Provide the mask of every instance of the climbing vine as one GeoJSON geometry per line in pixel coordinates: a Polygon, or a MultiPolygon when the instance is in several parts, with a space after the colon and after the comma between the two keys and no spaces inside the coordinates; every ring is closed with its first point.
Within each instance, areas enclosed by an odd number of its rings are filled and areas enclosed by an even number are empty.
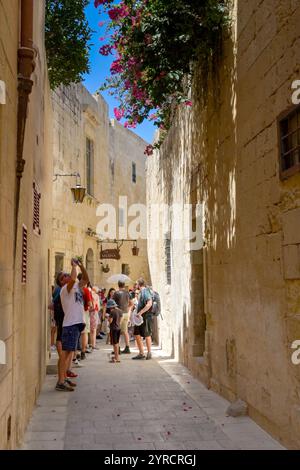
{"type": "MultiPolygon", "coordinates": [[[[178,105],[193,106],[188,96],[192,78],[192,65],[195,60],[200,64],[205,64],[213,56],[224,30],[229,23],[229,10],[227,0],[122,0],[115,4],[112,0],[94,0],[95,6],[108,14],[107,35],[102,38],[103,44],[100,49],[100,53],[105,56],[112,54],[114,58],[109,75],[102,89],[109,89],[111,94],[117,98],[120,104],[114,111],[116,119],[124,122],[125,127],[134,128],[146,119],[151,120],[160,130],[160,139],[154,146],[160,146],[167,131],[170,127],[174,111],[178,105]]],[[[153,146],[148,146],[145,153],[149,155],[153,152],[153,146]]]]}

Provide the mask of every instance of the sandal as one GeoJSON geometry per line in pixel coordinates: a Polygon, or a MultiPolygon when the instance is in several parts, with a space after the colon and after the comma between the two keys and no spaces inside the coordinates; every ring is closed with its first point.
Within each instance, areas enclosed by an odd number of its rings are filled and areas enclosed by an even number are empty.
{"type": "Polygon", "coordinates": [[[116,363],[117,361],[113,358],[108,362],[111,363],[116,363]]]}

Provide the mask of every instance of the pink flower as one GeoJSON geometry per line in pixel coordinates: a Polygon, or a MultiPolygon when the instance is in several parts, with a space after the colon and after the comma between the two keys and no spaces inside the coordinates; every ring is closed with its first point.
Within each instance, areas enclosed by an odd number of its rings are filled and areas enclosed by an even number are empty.
{"type": "Polygon", "coordinates": [[[112,46],[110,45],[104,45],[99,49],[99,53],[104,56],[108,56],[112,51],[112,46]]]}
{"type": "Polygon", "coordinates": [[[185,105],[191,107],[193,105],[192,101],[188,100],[184,102],[185,105]]]}
{"type": "Polygon", "coordinates": [[[157,119],[158,115],[156,114],[152,114],[149,116],[149,120],[153,120],[157,119]]]}
{"type": "Polygon", "coordinates": [[[110,70],[112,74],[115,74],[122,73],[124,69],[123,68],[122,64],[121,64],[119,59],[116,59],[111,65],[110,70]]]}
{"type": "Polygon", "coordinates": [[[124,86],[125,90],[127,90],[131,88],[132,86],[131,81],[127,79],[127,80],[124,81],[124,86]]]}
{"type": "Polygon", "coordinates": [[[153,152],[154,148],[151,144],[147,146],[144,152],[145,155],[149,156],[153,155],[153,152]]]}
{"type": "Polygon", "coordinates": [[[99,27],[103,27],[105,24],[105,22],[104,21],[100,21],[98,24],[99,27]]]}
{"type": "Polygon", "coordinates": [[[111,0],[94,0],[94,4],[95,8],[97,8],[101,5],[109,4],[113,1],[111,0]]]}
{"type": "Polygon", "coordinates": [[[137,123],[135,122],[131,122],[127,121],[124,123],[124,127],[127,128],[135,128],[137,127],[137,123]]]}
{"type": "Polygon", "coordinates": [[[114,108],[114,114],[117,120],[120,121],[123,117],[125,112],[124,109],[114,108]]]}
{"type": "Polygon", "coordinates": [[[129,14],[129,10],[127,6],[125,5],[120,6],[122,7],[116,7],[109,10],[108,13],[109,16],[112,21],[116,21],[122,18],[124,18],[128,16],[129,14]]]}

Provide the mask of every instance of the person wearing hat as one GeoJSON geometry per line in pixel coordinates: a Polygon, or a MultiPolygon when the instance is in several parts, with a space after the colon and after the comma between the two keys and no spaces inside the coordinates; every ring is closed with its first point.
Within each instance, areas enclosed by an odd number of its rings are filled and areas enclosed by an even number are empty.
{"type": "Polygon", "coordinates": [[[119,343],[121,331],[121,327],[120,325],[123,314],[121,310],[118,307],[117,303],[113,299],[109,299],[106,306],[109,311],[110,334],[111,344],[113,345],[114,357],[109,361],[112,363],[120,363],[119,356],[119,343]]]}

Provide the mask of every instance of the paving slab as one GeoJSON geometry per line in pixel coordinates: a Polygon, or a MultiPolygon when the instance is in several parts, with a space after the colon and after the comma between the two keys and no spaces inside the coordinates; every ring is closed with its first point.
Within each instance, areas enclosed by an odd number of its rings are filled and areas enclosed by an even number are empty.
{"type": "Polygon", "coordinates": [[[208,389],[190,374],[184,366],[166,357],[158,348],[154,348],[153,359],[149,361],[133,361],[132,356],[138,352],[134,349],[132,355],[122,355],[120,364],[109,364],[111,347],[99,342],[100,349],[89,355],[83,363],[84,367],[75,370],[79,376],[76,380],[77,386],[74,392],[56,392],[55,387],[57,376],[48,374],[28,426],[21,449],[77,450],[140,450],[213,450],[236,449],[275,449],[285,449],[248,417],[233,418],[225,416],[229,402],[208,389]]]}

